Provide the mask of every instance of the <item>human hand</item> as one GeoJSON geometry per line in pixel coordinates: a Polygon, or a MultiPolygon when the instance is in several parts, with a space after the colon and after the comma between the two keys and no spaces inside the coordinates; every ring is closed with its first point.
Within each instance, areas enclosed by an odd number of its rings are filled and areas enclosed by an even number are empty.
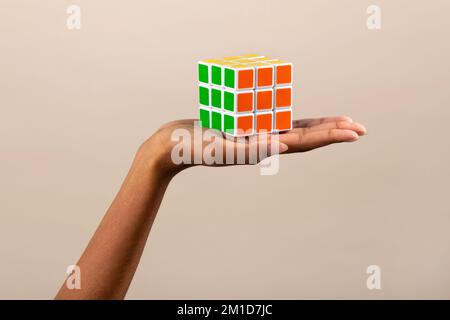
{"type": "Polygon", "coordinates": [[[275,135],[271,134],[238,139],[234,138],[230,139],[218,131],[196,127],[196,119],[186,119],[173,121],[164,125],[142,145],[140,153],[162,172],[173,175],[186,168],[196,165],[219,166],[242,164],[251,164],[259,162],[265,158],[274,154],[304,152],[336,143],[355,141],[366,133],[366,129],[362,124],[355,122],[347,116],[339,116],[310,119],[294,120],[292,130],[275,135]],[[174,160],[174,148],[181,142],[174,138],[174,133],[178,133],[187,141],[188,147],[183,150],[183,157],[189,159],[181,164],[174,160]],[[224,150],[215,150],[212,154],[215,161],[207,160],[203,151],[212,142],[219,142],[224,150]],[[257,149],[261,149],[262,143],[266,144],[267,153],[256,152],[256,161],[251,162],[251,147],[256,145],[257,149]],[[225,146],[231,147],[233,151],[230,162],[227,158],[227,150],[225,146]],[[241,151],[245,159],[244,163],[237,162],[237,156],[241,151]]]}

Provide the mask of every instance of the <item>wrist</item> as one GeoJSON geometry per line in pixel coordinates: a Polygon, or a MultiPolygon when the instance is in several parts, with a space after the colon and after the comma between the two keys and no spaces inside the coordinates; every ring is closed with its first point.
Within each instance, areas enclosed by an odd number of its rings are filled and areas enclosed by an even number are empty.
{"type": "Polygon", "coordinates": [[[148,172],[153,172],[162,178],[166,178],[170,179],[174,176],[179,172],[185,168],[174,164],[171,159],[171,144],[166,142],[155,134],[155,135],[146,140],[140,147],[136,155],[135,163],[138,163],[145,168],[148,172]]]}

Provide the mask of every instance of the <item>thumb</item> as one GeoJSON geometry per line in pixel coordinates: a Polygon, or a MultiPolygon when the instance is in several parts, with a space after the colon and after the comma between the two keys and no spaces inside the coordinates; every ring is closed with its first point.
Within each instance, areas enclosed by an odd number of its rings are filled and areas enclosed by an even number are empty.
{"type": "Polygon", "coordinates": [[[277,141],[272,141],[270,142],[269,151],[268,149],[269,156],[277,154],[281,154],[287,151],[289,146],[284,143],[277,141]]]}

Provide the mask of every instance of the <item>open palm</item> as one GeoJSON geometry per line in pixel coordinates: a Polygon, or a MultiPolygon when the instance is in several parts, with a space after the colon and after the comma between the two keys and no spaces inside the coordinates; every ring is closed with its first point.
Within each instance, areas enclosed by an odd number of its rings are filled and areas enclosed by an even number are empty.
{"type": "MultiPolygon", "coordinates": [[[[234,148],[234,162],[225,159],[227,152],[225,148],[220,152],[219,161],[213,163],[204,160],[204,154],[202,154],[204,147],[211,143],[211,135],[205,134],[206,129],[199,129],[195,119],[183,119],[170,122],[162,126],[158,131],[156,135],[160,145],[169,146],[166,152],[165,164],[175,170],[180,170],[193,164],[199,164],[211,166],[217,166],[252,163],[249,159],[251,139],[233,139],[231,140],[219,132],[214,130],[209,130],[210,133],[216,134],[214,138],[220,140],[225,146],[225,141],[234,148]],[[174,147],[178,142],[174,139],[173,134],[180,131],[187,131],[192,139],[188,141],[191,163],[178,166],[173,165],[173,152],[174,147]],[[200,140],[201,150],[195,147],[196,143],[194,140],[196,128],[202,133],[200,140]],[[238,163],[236,158],[239,151],[242,151],[246,159],[245,163],[238,163]],[[201,159],[201,162],[194,163],[194,158],[201,159]]],[[[337,116],[333,117],[329,117],[295,120],[293,123],[293,129],[275,136],[269,134],[263,142],[269,144],[268,153],[262,156],[258,153],[256,163],[271,155],[272,144],[277,144],[276,149],[280,153],[291,153],[304,152],[336,143],[357,141],[358,138],[366,133],[366,129],[362,124],[355,122],[350,118],[346,116],[337,116]]],[[[260,149],[260,139],[256,143],[260,149]]]]}

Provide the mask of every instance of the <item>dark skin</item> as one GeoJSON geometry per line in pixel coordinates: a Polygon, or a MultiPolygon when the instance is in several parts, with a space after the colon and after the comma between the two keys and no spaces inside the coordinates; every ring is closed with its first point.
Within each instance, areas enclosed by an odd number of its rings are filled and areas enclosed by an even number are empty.
{"type": "MultiPolygon", "coordinates": [[[[152,226],[167,187],[177,173],[192,166],[186,164],[178,165],[174,164],[171,158],[171,151],[176,142],[171,141],[172,132],[177,129],[186,129],[193,134],[194,128],[194,119],[185,119],[171,122],[163,126],[146,141],[142,144],[120,189],[78,262],[81,272],[81,290],[69,290],[64,282],[55,299],[121,299],[125,297],[139,263],[152,226]]],[[[272,143],[278,143],[279,153],[298,153],[305,152],[336,143],[352,142],[357,140],[366,133],[365,127],[345,116],[312,119],[294,120],[293,129],[285,133],[279,135],[279,142],[274,139],[272,143]]],[[[243,147],[248,161],[248,143],[237,143],[233,145],[236,151],[243,147]]],[[[209,144],[205,140],[202,145],[209,144]]]]}

